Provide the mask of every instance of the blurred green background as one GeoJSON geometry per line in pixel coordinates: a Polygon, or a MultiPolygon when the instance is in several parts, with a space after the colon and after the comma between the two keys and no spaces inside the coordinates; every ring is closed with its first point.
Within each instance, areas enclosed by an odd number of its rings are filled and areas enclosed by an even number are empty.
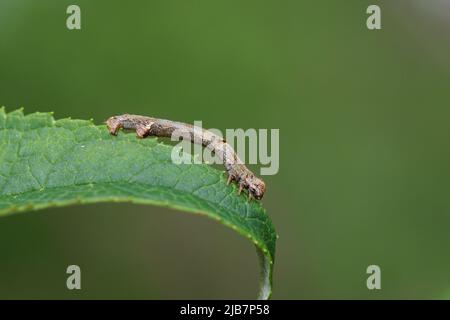
{"type": "MultiPolygon", "coordinates": [[[[277,247],[273,299],[336,298],[446,298],[450,290],[450,126],[450,2],[445,0],[351,1],[320,0],[270,1],[178,1],[0,0],[0,104],[11,110],[24,106],[26,112],[55,111],[55,117],[93,118],[97,124],[114,114],[136,113],[189,122],[202,119],[206,128],[280,128],[280,174],[264,177],[269,187],[263,202],[280,236],[277,247]],[[369,31],[366,27],[366,7],[376,2],[382,9],[382,31],[369,31]],[[382,267],[382,290],[369,291],[366,287],[366,267],[374,263],[382,267]],[[79,4],[82,16],[82,30],[68,31],[66,25],[68,4],[79,4]]],[[[133,298],[144,299],[189,298],[255,298],[257,289],[258,269],[254,247],[245,239],[212,220],[163,208],[125,204],[101,204],[46,210],[4,217],[0,221],[0,298],[133,298]],[[78,264],[82,271],[82,291],[70,291],[65,288],[67,265],[78,264]]]]}

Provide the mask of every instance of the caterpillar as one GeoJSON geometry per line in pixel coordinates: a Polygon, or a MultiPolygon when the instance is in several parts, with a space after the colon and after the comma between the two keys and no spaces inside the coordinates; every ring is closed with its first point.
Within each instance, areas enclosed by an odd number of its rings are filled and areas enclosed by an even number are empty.
{"type": "Polygon", "coordinates": [[[186,123],[137,115],[125,114],[111,117],[106,122],[110,134],[117,135],[120,128],[131,130],[135,130],[136,134],[138,138],[144,138],[148,136],[165,137],[171,137],[173,132],[182,133],[183,137],[188,138],[190,142],[202,145],[215,153],[223,163],[228,174],[227,185],[234,181],[238,184],[238,194],[247,189],[249,201],[253,198],[261,200],[265,192],[266,188],[264,181],[253,174],[242,162],[229,144],[221,137],[207,130],[186,123]]]}

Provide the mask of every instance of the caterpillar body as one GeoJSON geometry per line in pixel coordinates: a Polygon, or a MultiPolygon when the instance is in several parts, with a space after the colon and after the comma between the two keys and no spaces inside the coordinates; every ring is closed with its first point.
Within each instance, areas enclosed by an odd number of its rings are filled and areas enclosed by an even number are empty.
{"type": "Polygon", "coordinates": [[[243,190],[247,190],[249,199],[254,198],[258,200],[262,199],[266,189],[264,181],[254,175],[242,162],[229,144],[221,137],[207,130],[186,123],[137,115],[126,114],[110,117],[106,122],[110,134],[117,135],[119,129],[122,128],[136,131],[137,137],[144,138],[148,136],[165,137],[172,137],[173,132],[177,131],[177,135],[181,135],[185,138],[189,139],[192,143],[200,144],[212,151],[216,154],[223,163],[228,174],[227,185],[236,180],[239,187],[238,190],[239,195],[243,190]]]}

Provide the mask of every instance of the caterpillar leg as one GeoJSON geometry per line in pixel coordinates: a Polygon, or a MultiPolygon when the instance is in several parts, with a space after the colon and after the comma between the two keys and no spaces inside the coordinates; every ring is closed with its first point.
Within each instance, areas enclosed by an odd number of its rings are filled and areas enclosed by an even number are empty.
{"type": "Polygon", "coordinates": [[[151,127],[154,122],[151,122],[151,123],[140,125],[139,124],[136,128],[136,134],[138,138],[143,138],[147,137],[150,133],[151,127]]]}
{"type": "Polygon", "coordinates": [[[234,179],[235,181],[235,177],[231,174],[230,173],[228,174],[227,185],[229,185],[234,179]]]}
{"type": "Polygon", "coordinates": [[[243,189],[244,189],[244,184],[242,183],[239,184],[238,194],[240,195],[241,194],[243,189]]]}

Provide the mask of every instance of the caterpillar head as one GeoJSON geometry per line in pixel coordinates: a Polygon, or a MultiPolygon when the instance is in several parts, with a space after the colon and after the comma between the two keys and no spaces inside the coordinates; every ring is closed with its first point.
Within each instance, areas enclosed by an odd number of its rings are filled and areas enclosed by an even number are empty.
{"type": "Polygon", "coordinates": [[[265,184],[262,180],[254,176],[249,176],[251,177],[248,177],[246,182],[248,191],[249,193],[249,197],[252,197],[258,200],[261,200],[264,194],[266,189],[265,184]]]}

